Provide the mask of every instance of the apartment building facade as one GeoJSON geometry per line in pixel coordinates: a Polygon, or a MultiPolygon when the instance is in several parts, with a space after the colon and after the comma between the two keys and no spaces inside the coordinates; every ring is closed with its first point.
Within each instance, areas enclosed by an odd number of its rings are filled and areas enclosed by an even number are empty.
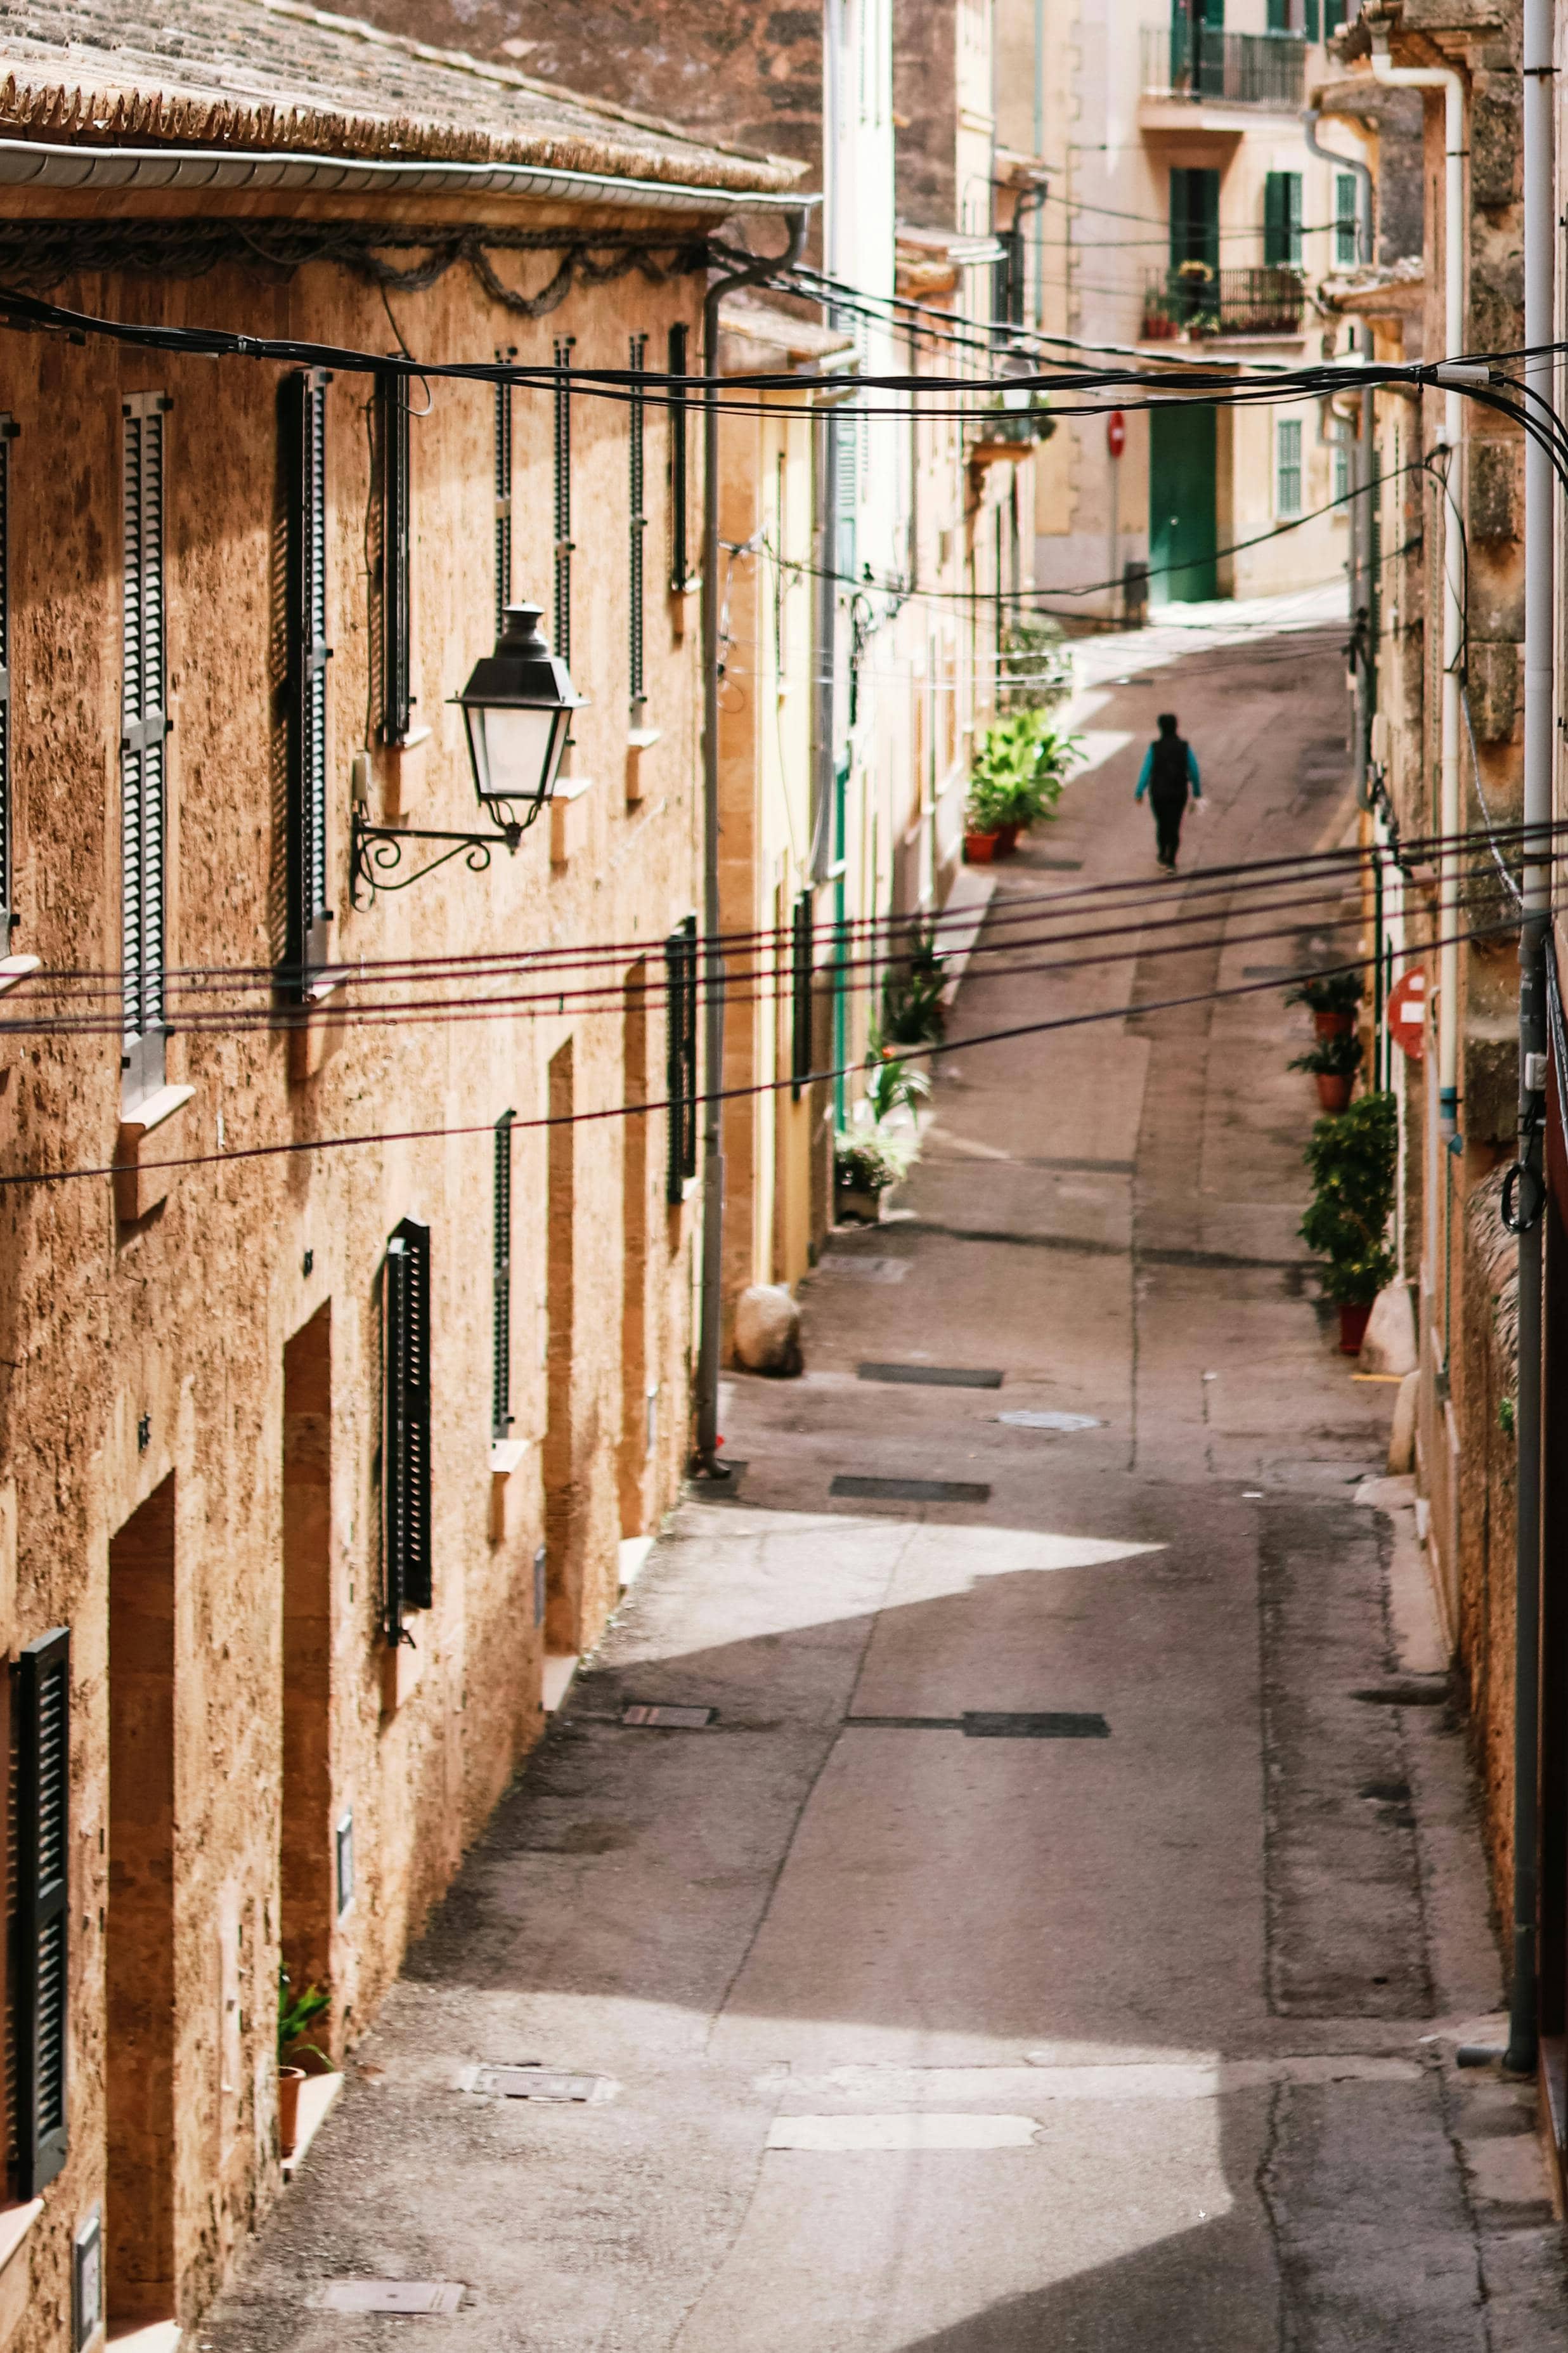
{"type": "MultiPolygon", "coordinates": [[[[279,1973],[330,1997],[310,2036],[335,2064],[367,2024],[420,1924],[618,1598],[625,1546],[658,1525],[685,1464],[694,1268],[690,925],[700,902],[700,688],[689,576],[670,564],[701,487],[689,414],[637,389],[698,338],[709,240],[736,206],[784,196],[797,172],[336,19],[238,0],[195,0],[178,32],[106,5],[0,36],[0,237],[5,281],[128,331],[3,334],[5,1048],[1,1089],[0,1595],[19,1805],[10,1852],[8,2201],[0,2211],[0,2341],[48,2353],[137,2324],[164,2343],[200,2312],[278,2188],[279,1973]],[[541,674],[540,622],[556,664],[547,695],[574,738],[551,799],[480,805],[461,704],[503,634],[541,674]],[[516,385],[392,372],[396,353],[545,371],[516,385]],[[181,341],[174,331],[281,339],[271,357],[181,341]],[[594,399],[569,371],[618,371],[617,397],[594,399]]],[[[503,712],[492,760],[522,759],[503,712]]]]}

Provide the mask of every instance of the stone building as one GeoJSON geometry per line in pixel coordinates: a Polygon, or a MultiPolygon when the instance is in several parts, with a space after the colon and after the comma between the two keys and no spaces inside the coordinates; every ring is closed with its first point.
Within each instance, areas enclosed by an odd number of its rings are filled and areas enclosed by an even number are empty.
{"type": "Polygon", "coordinates": [[[124,329],[3,336],[5,1051],[0,1071],[0,1613],[17,1773],[6,2121],[11,2203],[0,2214],[0,2342],[43,2353],[142,2324],[155,2348],[197,2316],[278,2188],[279,1971],[331,1997],[310,2037],[334,2064],[371,2018],[420,1923],[618,1597],[623,1563],[670,1502],[687,1450],[693,1250],[689,1098],[683,927],[700,903],[698,630],[668,553],[701,490],[682,408],[637,388],[699,335],[708,237],[737,206],[784,200],[797,171],[336,18],[242,0],[88,5],[0,25],[0,280],[124,329]],[[537,822],[510,839],[477,803],[457,697],[513,602],[531,598],[581,695],[562,786],[537,822]],[[623,371],[609,399],[556,375],[508,386],[375,366],[399,350],[428,361],[623,371]],[[289,356],[211,355],[182,331],[286,339],[289,356]]]}

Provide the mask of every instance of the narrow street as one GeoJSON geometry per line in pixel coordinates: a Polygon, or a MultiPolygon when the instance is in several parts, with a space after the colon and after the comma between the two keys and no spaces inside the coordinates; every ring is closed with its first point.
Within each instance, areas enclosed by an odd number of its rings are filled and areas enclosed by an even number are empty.
{"type": "MultiPolygon", "coordinates": [[[[1239,889],[1178,956],[1131,934],[1123,959],[1047,977],[1022,949],[972,959],[938,1066],[923,1161],[881,1229],[837,1231],[805,1289],[805,1377],[728,1381],[723,1421],[737,1493],[686,1501],[431,1925],[241,2276],[196,2334],[216,2353],[342,2353],[410,2342],[554,2353],[1529,2353],[1568,2346],[1559,2247],[1527,2089],[1453,2063],[1503,1998],[1468,1767],[1404,1490],[1381,1486],[1393,1388],[1352,1376],[1299,1239],[1311,1083],[1285,1067],[1305,1035],[1276,989],[1159,1008],[1293,965],[1298,942],[1245,938],[1239,889]],[[357,2276],[462,2283],[454,2317],[359,2316],[312,2304],[325,2282],[357,2276]],[[533,2066],[597,2079],[591,2099],[501,2097],[474,2069],[533,2066]],[[622,1721],[628,1702],[718,1710],[710,1725],[666,1729],[622,1721]],[[1116,1018],[963,1049],[966,1037],[1090,1011],[1116,1018]]],[[[1184,841],[1183,873],[1338,842],[1347,828],[1341,626],[1230,642],[1093,644],[1092,767],[999,879],[992,915],[1049,888],[1154,876],[1152,827],[1131,789],[1158,710],[1178,711],[1213,804],[1184,841]]]]}

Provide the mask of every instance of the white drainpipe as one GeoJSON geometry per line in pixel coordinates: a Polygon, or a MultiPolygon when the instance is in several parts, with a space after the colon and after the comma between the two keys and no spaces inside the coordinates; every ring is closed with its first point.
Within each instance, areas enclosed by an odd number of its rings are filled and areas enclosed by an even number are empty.
{"type": "MultiPolygon", "coordinates": [[[[1463,547],[1459,525],[1452,514],[1444,514],[1444,596],[1442,642],[1441,758],[1439,892],[1438,1067],[1440,1133],[1449,1144],[1457,1134],[1459,1014],[1458,841],[1462,821],[1459,766],[1460,686],[1458,669],[1463,641],[1463,547]]],[[[1396,68],[1390,60],[1388,26],[1374,23],[1370,26],[1373,78],[1392,87],[1442,90],[1445,96],[1445,341],[1449,360],[1461,356],[1465,324],[1465,90],[1462,75],[1447,68],[1396,68]]],[[[1461,457],[1465,396],[1451,385],[1445,391],[1441,444],[1449,451],[1448,494],[1457,503],[1463,492],[1461,457]]]]}

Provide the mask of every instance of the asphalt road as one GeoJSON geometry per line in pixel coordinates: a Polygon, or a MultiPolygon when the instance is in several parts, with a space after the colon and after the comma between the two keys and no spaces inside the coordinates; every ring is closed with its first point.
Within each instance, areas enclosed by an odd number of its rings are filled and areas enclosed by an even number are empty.
{"type": "Polygon", "coordinates": [[[1351,1378],[1298,1242],[1309,1083],[1284,1067],[1303,1039],[1277,991],[1207,995],[1292,966],[1338,914],[1205,871],[1343,838],[1342,673],[1333,632],[1181,651],[1089,712],[1098,765],[1069,790],[1060,821],[1004,872],[940,1067],[924,1160],[889,1224],[837,1235],[807,1289],[805,1377],[728,1385],[727,1451],[747,1465],[732,1499],[686,1503],[424,1939],[239,2284],[198,2335],[223,2353],[349,2353],[396,2344],[567,2353],[1540,2353],[1568,2345],[1560,2256],[1525,2091],[1452,2062],[1501,1997],[1459,1722],[1440,1700],[1440,1655],[1407,1508],[1356,1497],[1382,1469],[1392,1389],[1351,1378]],[[1130,798],[1141,746],[1166,706],[1196,743],[1213,806],[1157,904],[1088,902],[1077,970],[1046,972],[1034,909],[1040,892],[1154,875],[1152,824],[1130,798]],[[311,2306],[325,2281],[374,2276],[462,2284],[455,2317],[352,2317],[311,2306]],[[540,2101],[465,2087],[465,2069],[531,2063],[595,2079],[593,2099],[540,2101]],[[861,1378],[864,1364],[999,1375],[986,1388],[861,1378]],[[717,1708],[700,1729],[625,1725],[626,1701],[717,1708]],[[841,1480],[959,1482],[956,1501],[834,1489],[841,1480]],[[989,1030],[1083,1012],[1108,1019],[966,1049],[989,1030]],[[1394,1677],[1428,1678],[1433,1705],[1378,1698],[1394,1677]]]}

